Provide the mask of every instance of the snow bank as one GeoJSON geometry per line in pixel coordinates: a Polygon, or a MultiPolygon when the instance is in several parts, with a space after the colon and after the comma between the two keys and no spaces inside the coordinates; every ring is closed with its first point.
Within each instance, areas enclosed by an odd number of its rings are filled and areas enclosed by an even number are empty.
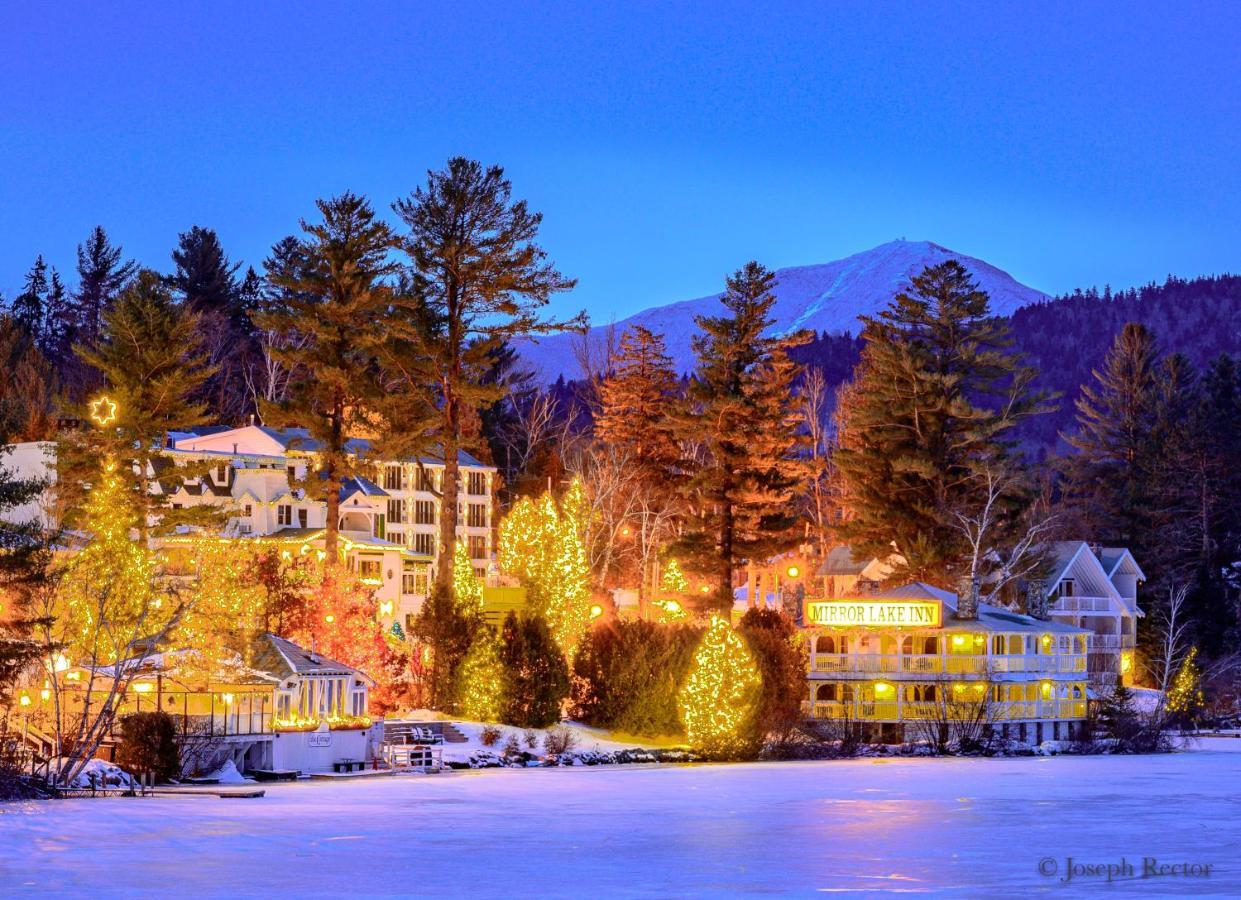
{"type": "MultiPolygon", "coordinates": [[[[135,786],[136,781],[130,774],[114,764],[98,759],[91,759],[85,764],[80,772],[68,786],[74,788],[89,788],[93,786],[101,788],[129,788],[135,786]]],[[[49,769],[57,772],[65,762],[64,758],[52,759],[49,769]]]]}
{"type": "Polygon", "coordinates": [[[225,762],[219,769],[207,776],[208,779],[213,780],[221,784],[244,784],[250,781],[243,776],[236,767],[231,759],[225,762]]]}

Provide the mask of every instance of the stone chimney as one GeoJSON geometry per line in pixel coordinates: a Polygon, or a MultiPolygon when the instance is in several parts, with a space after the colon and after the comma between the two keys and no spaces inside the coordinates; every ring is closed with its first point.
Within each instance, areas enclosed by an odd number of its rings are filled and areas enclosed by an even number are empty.
{"type": "Polygon", "coordinates": [[[1102,558],[1103,547],[1101,543],[1093,542],[1087,544],[1090,550],[1098,559],[1102,558]]]}
{"type": "Polygon", "coordinates": [[[1047,620],[1049,616],[1049,600],[1046,588],[1046,583],[1040,579],[1034,579],[1027,582],[1025,586],[1026,611],[1029,616],[1041,620],[1047,620]]]}
{"type": "Polygon", "coordinates": [[[964,620],[972,620],[977,619],[978,613],[980,590],[980,580],[976,577],[973,578],[963,578],[959,586],[956,618],[964,620]]]}

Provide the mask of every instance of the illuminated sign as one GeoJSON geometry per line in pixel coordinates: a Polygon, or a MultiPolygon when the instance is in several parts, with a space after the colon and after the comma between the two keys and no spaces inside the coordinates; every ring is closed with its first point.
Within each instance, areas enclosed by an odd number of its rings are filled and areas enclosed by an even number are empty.
{"type": "Polygon", "coordinates": [[[839,627],[941,627],[941,604],[936,601],[912,601],[855,599],[827,601],[808,604],[809,619],[812,624],[839,627]]]}

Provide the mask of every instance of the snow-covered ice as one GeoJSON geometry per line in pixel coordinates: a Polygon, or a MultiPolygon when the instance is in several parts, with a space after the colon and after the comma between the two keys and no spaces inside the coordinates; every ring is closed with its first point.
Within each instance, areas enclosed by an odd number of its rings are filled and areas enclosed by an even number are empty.
{"type": "Polygon", "coordinates": [[[1241,895],[1241,740],[1214,739],[1187,753],[1143,757],[1047,757],[992,759],[883,759],[774,764],[498,770],[272,785],[262,800],[230,800],[189,796],[0,804],[0,896],[241,896],[358,897],[384,895],[503,897],[677,896],[742,893],[895,892],[969,896],[1119,890],[1128,895],[1241,895]],[[1141,874],[1142,858],[1213,865],[1208,878],[1137,879],[1111,887],[1092,877],[1059,884],[1067,858],[1089,863],[1131,862],[1141,874]],[[1059,871],[1049,877],[1038,872],[1043,860],[1052,860],[1059,871]]]}

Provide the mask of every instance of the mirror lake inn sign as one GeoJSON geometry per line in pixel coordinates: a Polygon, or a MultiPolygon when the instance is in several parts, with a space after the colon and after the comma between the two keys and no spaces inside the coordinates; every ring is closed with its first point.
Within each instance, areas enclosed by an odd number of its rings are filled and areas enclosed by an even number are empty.
{"type": "Polygon", "coordinates": [[[936,601],[884,600],[875,599],[846,599],[808,603],[809,620],[813,624],[834,627],[926,627],[936,628],[942,626],[942,605],[936,601]]]}

